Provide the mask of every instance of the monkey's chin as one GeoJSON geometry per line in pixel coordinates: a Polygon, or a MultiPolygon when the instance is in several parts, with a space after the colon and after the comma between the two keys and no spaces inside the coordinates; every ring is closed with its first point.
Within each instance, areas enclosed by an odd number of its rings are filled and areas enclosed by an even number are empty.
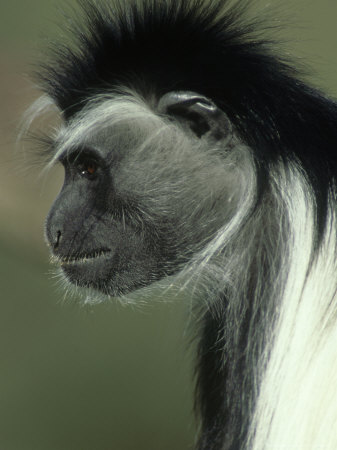
{"type": "Polygon", "coordinates": [[[64,260],[60,262],[60,266],[66,277],[71,283],[85,287],[90,287],[95,286],[102,291],[105,288],[106,282],[110,277],[109,263],[108,259],[103,255],[93,258],[85,258],[69,260],[70,261],[64,260]]]}
{"type": "Polygon", "coordinates": [[[58,263],[58,267],[56,276],[65,292],[65,297],[79,301],[83,304],[88,305],[92,305],[113,300],[125,304],[142,304],[153,297],[153,285],[156,284],[156,280],[152,278],[151,280],[135,279],[132,274],[125,271],[120,273],[109,265],[106,257],[99,258],[68,261],[53,261],[58,263]]]}

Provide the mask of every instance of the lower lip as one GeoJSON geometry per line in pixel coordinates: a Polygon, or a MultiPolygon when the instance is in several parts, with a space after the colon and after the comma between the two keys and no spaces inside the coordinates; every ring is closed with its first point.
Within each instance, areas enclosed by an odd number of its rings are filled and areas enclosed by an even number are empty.
{"type": "Polygon", "coordinates": [[[56,257],[52,257],[52,261],[58,263],[61,267],[66,266],[89,264],[98,260],[101,259],[105,258],[109,253],[109,251],[100,251],[102,252],[97,252],[95,255],[76,259],[69,259],[69,260],[56,257]]]}

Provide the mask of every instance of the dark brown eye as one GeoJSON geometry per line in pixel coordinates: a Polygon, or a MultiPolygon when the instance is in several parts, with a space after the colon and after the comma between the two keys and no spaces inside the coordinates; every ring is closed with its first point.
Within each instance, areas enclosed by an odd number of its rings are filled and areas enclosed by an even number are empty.
{"type": "Polygon", "coordinates": [[[96,174],[98,167],[95,161],[94,161],[90,159],[85,159],[78,165],[78,169],[81,175],[84,176],[92,177],[96,174]]]}

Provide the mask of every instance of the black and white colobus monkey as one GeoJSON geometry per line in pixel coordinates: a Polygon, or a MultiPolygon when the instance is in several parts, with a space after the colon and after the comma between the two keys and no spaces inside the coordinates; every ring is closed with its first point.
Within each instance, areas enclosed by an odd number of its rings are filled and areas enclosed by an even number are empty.
{"type": "Polygon", "coordinates": [[[36,112],[53,103],[62,112],[63,124],[50,140],[50,164],[60,160],[65,170],[65,183],[49,214],[45,231],[53,255],[66,280],[84,292],[88,301],[106,296],[135,301],[145,295],[154,282],[184,287],[193,293],[198,331],[197,402],[201,420],[198,450],[337,449],[337,274],[336,247],[337,105],[298,79],[295,68],[275,55],[254,25],[243,18],[240,4],[230,6],[228,0],[148,0],[136,1],[108,0],[100,2],[80,1],[84,17],[80,24],[70,22],[76,43],[55,48],[52,60],[44,65],[41,74],[45,95],[36,107],[36,112]]]}

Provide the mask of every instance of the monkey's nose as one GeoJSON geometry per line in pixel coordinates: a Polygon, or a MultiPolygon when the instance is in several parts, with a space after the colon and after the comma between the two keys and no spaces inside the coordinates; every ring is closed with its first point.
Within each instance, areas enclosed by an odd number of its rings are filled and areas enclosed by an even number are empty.
{"type": "Polygon", "coordinates": [[[61,240],[62,234],[60,230],[59,229],[56,233],[53,244],[53,249],[56,250],[59,246],[61,240]]]}

